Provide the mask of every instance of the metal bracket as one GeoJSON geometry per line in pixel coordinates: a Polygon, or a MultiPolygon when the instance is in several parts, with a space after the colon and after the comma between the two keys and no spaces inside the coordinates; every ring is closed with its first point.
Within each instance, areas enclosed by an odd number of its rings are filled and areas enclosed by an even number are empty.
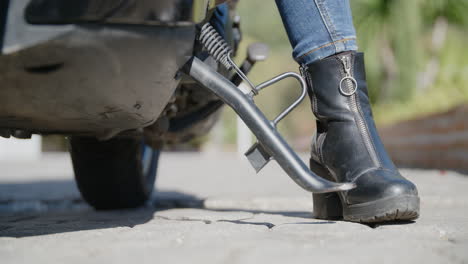
{"type": "Polygon", "coordinates": [[[271,155],[263,148],[261,144],[257,142],[251,147],[249,149],[245,154],[245,155],[257,173],[272,159],[271,155]]]}
{"type": "MultiPolygon", "coordinates": [[[[262,83],[254,88],[257,92],[257,93],[252,92],[248,95],[252,97],[255,96],[261,90],[278,82],[286,78],[290,77],[294,78],[300,82],[302,91],[300,96],[289,106],[284,110],[275,118],[271,121],[275,128],[280,121],[285,117],[295,108],[296,108],[305,97],[307,92],[306,84],[302,77],[298,74],[293,72],[286,72],[275,77],[269,80],[262,83]]],[[[271,156],[259,142],[256,142],[245,154],[249,161],[256,171],[258,173],[272,158],[271,156]]]]}

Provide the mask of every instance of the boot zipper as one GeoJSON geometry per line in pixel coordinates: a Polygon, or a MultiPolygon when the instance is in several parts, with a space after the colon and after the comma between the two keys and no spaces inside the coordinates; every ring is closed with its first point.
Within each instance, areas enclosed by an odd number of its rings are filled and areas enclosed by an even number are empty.
{"type": "Polygon", "coordinates": [[[381,167],[381,163],[378,157],[374,147],[366,124],[364,120],[363,114],[356,94],[357,88],[357,82],[352,75],[353,69],[353,65],[351,62],[350,56],[342,56],[340,59],[344,67],[345,75],[341,80],[339,86],[340,92],[349,97],[349,104],[351,111],[355,112],[357,126],[363,138],[366,147],[372,160],[376,167],[381,167]]]}
{"type": "Polygon", "coordinates": [[[315,116],[318,118],[318,111],[317,107],[318,107],[317,99],[314,92],[313,86],[308,69],[307,65],[303,65],[299,67],[301,75],[304,77],[307,83],[309,88],[312,93],[312,98],[311,102],[312,110],[315,116]]]}

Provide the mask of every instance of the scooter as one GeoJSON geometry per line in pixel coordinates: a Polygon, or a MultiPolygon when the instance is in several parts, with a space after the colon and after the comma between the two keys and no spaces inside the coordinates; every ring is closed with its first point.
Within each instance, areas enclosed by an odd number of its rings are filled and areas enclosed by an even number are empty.
{"type": "Polygon", "coordinates": [[[96,209],[115,209],[141,206],[148,200],[154,185],[160,150],[163,144],[178,144],[207,133],[216,121],[222,106],[227,105],[235,111],[257,138],[257,142],[245,154],[257,173],[271,160],[275,160],[292,180],[307,191],[317,193],[344,191],[354,188],[354,184],[331,182],[312,173],[277,130],[277,124],[306,97],[306,84],[300,73],[286,72],[255,86],[246,75],[256,62],[267,58],[267,46],[257,43],[249,47],[247,59],[240,67],[232,60],[241,37],[239,16],[235,16],[234,2],[230,4],[229,17],[222,31],[213,27],[218,9],[213,1],[205,0],[180,1],[176,0],[150,1],[112,0],[16,0],[2,2],[0,17],[2,54],[0,58],[0,135],[4,137],[28,138],[33,134],[60,134],[67,135],[77,184],[84,199],[96,209]],[[261,91],[286,78],[295,78],[301,89],[301,95],[273,120],[269,120],[255,105],[254,99],[261,91]],[[245,92],[238,87],[242,81],[251,89],[245,92]]]}

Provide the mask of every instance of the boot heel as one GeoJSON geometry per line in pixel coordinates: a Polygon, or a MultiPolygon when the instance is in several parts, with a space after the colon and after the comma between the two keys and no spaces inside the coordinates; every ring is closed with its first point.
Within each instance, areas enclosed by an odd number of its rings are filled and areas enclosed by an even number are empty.
{"type": "MultiPolygon", "coordinates": [[[[313,194],[313,217],[317,219],[323,219],[334,220],[343,218],[343,213],[341,201],[337,193],[323,193],[321,194],[313,194]]],[[[321,165],[312,159],[310,159],[310,169],[315,173],[321,177],[330,180],[332,180],[327,170],[321,165]]]]}

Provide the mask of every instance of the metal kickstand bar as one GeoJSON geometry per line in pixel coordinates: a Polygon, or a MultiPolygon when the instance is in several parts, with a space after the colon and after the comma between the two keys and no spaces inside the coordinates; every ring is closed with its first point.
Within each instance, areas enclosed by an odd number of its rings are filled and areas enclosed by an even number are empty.
{"type": "MultiPolygon", "coordinates": [[[[274,158],[281,167],[290,177],[294,181],[305,190],[315,193],[321,193],[350,190],[356,186],[352,183],[336,183],[324,179],[311,172],[308,168],[277,131],[274,124],[266,118],[264,114],[257,107],[250,96],[246,95],[227,79],[204,63],[196,57],[192,57],[182,70],[200,84],[214,93],[235,111],[258,139],[258,143],[253,146],[250,151],[256,156],[265,159],[274,158]]],[[[263,162],[259,167],[265,164],[263,162]]]]}

